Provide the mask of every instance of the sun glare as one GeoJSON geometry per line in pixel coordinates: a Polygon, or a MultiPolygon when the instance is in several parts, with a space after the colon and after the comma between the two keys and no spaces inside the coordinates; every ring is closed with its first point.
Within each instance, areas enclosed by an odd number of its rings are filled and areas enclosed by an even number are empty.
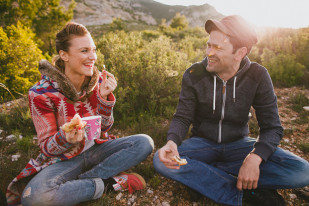
{"type": "Polygon", "coordinates": [[[198,0],[194,1],[188,0],[154,0],[163,4],[174,5],[196,5],[209,4],[213,6],[220,13],[224,15],[230,15],[237,14],[242,16],[252,23],[258,26],[285,27],[288,28],[292,28],[309,27],[309,14],[308,10],[309,6],[309,0],[198,0]]]}

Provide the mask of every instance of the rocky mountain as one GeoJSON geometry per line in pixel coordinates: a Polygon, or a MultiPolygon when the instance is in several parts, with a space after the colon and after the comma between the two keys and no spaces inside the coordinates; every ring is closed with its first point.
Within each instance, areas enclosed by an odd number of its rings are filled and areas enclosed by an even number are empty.
{"type": "MultiPolygon", "coordinates": [[[[120,18],[126,21],[130,21],[141,22],[152,25],[156,25],[160,24],[163,17],[168,22],[179,12],[187,17],[190,26],[203,26],[206,20],[210,18],[219,19],[224,16],[215,10],[215,8],[208,4],[206,4],[199,6],[172,6],[159,3],[152,0],[76,0],[76,5],[73,20],[84,25],[97,25],[108,24],[112,22],[114,18],[120,18]]],[[[70,0],[62,0],[62,4],[66,6],[72,1],[70,0]]]]}

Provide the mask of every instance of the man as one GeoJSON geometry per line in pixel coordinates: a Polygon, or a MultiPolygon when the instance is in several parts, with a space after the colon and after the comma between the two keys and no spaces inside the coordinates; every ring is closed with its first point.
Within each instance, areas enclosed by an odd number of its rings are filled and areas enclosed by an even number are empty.
{"type": "Polygon", "coordinates": [[[283,130],[279,118],[276,98],[270,77],[266,69],[259,64],[251,62],[247,56],[253,45],[257,43],[257,36],[252,26],[241,17],[236,15],[226,17],[219,21],[208,20],[205,25],[205,29],[210,35],[207,45],[206,53],[207,57],[202,61],[192,65],[183,75],[182,87],[176,112],[170,126],[167,136],[167,144],[157,151],[154,158],[155,169],[164,176],[180,182],[216,202],[231,205],[242,205],[243,199],[259,204],[268,205],[286,205],[283,199],[274,189],[303,187],[309,184],[309,162],[289,152],[277,147],[283,135],[283,130]],[[254,108],[260,129],[259,137],[255,139],[248,137],[248,117],[251,106],[254,108]],[[188,164],[180,167],[172,158],[179,155],[187,160],[188,164]],[[192,136],[188,139],[184,140],[191,123],[192,127],[192,136]]]}

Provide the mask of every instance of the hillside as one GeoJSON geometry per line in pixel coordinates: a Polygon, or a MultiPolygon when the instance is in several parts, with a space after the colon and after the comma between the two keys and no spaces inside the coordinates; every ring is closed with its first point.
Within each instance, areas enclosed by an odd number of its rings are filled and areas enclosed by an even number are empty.
{"type": "MultiPolygon", "coordinates": [[[[217,12],[215,8],[208,4],[206,4],[199,6],[172,6],[159,3],[152,0],[132,0],[128,1],[122,0],[76,0],[76,7],[75,7],[73,20],[86,26],[108,24],[112,22],[113,18],[120,18],[126,21],[140,22],[152,25],[157,25],[161,23],[161,19],[166,19],[168,23],[175,15],[178,12],[186,16],[190,26],[203,26],[206,20],[211,18],[218,19],[222,18],[224,16],[217,12]]],[[[62,3],[66,7],[72,0],[63,0],[62,3]]]]}

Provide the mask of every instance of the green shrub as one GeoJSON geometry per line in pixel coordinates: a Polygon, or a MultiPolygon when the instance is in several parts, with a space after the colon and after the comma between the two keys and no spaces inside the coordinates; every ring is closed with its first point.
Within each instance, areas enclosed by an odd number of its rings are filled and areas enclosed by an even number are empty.
{"type": "Polygon", "coordinates": [[[175,108],[178,101],[178,97],[180,90],[182,75],[184,71],[190,64],[185,54],[176,50],[175,44],[168,38],[164,36],[148,41],[143,40],[141,32],[136,32],[126,33],[121,31],[116,33],[110,33],[104,36],[98,41],[97,46],[105,57],[104,62],[108,71],[114,74],[118,79],[118,86],[115,92],[117,97],[117,104],[114,111],[118,121],[122,120],[124,124],[130,124],[139,118],[140,115],[145,114],[153,117],[162,115],[170,117],[172,114],[166,112],[172,111],[167,106],[169,105],[175,108]]]}
{"type": "Polygon", "coordinates": [[[265,48],[263,53],[261,57],[262,61],[262,65],[266,67],[268,70],[274,84],[278,86],[287,87],[291,87],[297,85],[301,85],[303,80],[303,76],[305,71],[305,66],[296,61],[296,56],[293,54],[277,54],[269,49],[265,48]]]}
{"type": "MultiPolygon", "coordinates": [[[[29,28],[25,27],[20,23],[16,25],[11,25],[4,30],[1,26],[0,31],[0,82],[8,87],[13,94],[15,92],[24,94],[40,77],[38,69],[38,64],[39,60],[43,58],[42,52],[37,46],[33,39],[36,38],[34,34],[29,28]]],[[[11,99],[11,96],[6,92],[3,98],[6,99],[11,99]]]]}

